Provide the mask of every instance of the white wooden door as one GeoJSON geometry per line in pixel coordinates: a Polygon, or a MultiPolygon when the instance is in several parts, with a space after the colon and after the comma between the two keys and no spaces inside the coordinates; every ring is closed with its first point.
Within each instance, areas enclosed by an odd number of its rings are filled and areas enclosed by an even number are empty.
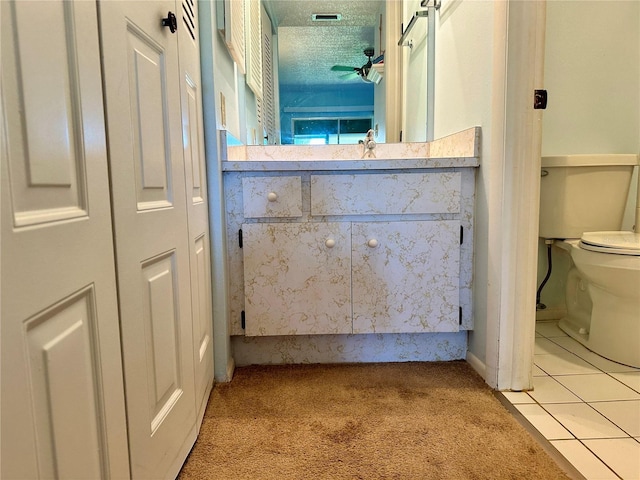
{"type": "Polygon", "coordinates": [[[182,21],[178,28],[181,100],[186,193],[187,197],[188,235],[190,254],[195,380],[195,398],[199,421],[201,421],[213,383],[213,333],[209,230],[204,140],[199,47],[198,13],[196,0],[183,0],[181,6],[182,21]]]}
{"type": "Polygon", "coordinates": [[[160,0],[143,2],[108,0],[99,3],[112,192],[118,284],[132,477],[137,478],[174,478],[196,437],[194,369],[189,246],[182,138],[177,36],[161,23],[170,11],[181,21],[174,2],[160,0]]]}
{"type": "Polygon", "coordinates": [[[324,334],[352,334],[351,309],[351,269],[350,224],[346,222],[336,223],[267,223],[243,225],[243,245],[246,336],[324,334]]]}
{"type": "Polygon", "coordinates": [[[25,478],[129,478],[129,471],[123,386],[101,80],[96,3],[53,1],[39,2],[1,2],[2,38],[1,225],[2,246],[1,297],[1,478],[25,478]]]}
{"type": "Polygon", "coordinates": [[[456,332],[459,326],[460,221],[455,220],[437,221],[387,222],[358,222],[352,224],[352,243],[353,333],[456,332]]]}

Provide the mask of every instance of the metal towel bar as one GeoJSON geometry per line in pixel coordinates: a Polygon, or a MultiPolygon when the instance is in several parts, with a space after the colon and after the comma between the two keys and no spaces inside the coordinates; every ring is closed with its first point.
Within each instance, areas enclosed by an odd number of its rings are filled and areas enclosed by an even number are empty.
{"type": "Polygon", "coordinates": [[[412,47],[411,42],[404,43],[405,39],[415,24],[418,18],[424,17],[428,17],[428,9],[423,11],[417,11],[412,17],[407,27],[402,34],[401,38],[398,42],[398,46],[408,46],[412,47]]]}

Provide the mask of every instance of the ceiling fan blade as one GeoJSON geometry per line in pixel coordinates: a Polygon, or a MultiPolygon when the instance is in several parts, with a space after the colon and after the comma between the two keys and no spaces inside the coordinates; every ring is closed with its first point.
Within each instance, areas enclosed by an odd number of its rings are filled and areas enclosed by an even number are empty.
{"type": "Polygon", "coordinates": [[[335,65],[331,67],[331,71],[348,71],[350,72],[356,70],[356,68],[354,67],[339,65],[335,65]]]}
{"type": "Polygon", "coordinates": [[[339,76],[339,78],[344,79],[356,78],[358,75],[358,73],[356,72],[352,72],[350,73],[344,74],[339,76]]]}

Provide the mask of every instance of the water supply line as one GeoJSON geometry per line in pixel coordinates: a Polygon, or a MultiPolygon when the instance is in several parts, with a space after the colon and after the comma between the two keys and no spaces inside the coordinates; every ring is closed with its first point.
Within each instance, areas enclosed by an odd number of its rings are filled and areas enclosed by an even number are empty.
{"type": "Polygon", "coordinates": [[[542,310],[546,309],[546,305],[541,302],[541,294],[544,287],[550,277],[552,269],[552,250],[551,248],[554,241],[553,239],[545,239],[545,243],[547,246],[547,261],[548,265],[547,272],[545,277],[541,283],[536,293],[536,310],[542,310]]]}

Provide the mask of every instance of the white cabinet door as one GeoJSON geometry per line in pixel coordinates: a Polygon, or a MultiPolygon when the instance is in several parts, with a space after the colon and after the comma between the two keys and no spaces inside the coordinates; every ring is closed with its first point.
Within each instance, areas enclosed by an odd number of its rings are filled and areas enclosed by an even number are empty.
{"type": "Polygon", "coordinates": [[[4,1],[0,3],[2,22],[2,44],[1,201],[1,385],[1,478],[78,478],[90,479],[129,478],[129,470],[108,177],[96,2],[48,1],[44,2],[4,1]]]}
{"type": "Polygon", "coordinates": [[[243,245],[246,336],[321,334],[343,334],[352,332],[351,311],[351,248],[349,223],[260,223],[262,224],[243,224],[243,245]]]}
{"type": "Polygon", "coordinates": [[[180,29],[182,19],[174,1],[105,1],[99,3],[113,207],[127,411],[132,476],[137,479],[150,478],[174,478],[196,438],[196,428],[190,252],[181,114],[177,36],[161,23],[170,11],[176,15],[180,29]]]}
{"type": "Polygon", "coordinates": [[[387,333],[446,332],[459,331],[459,303],[460,221],[413,221],[409,222],[372,222],[352,224],[353,304],[353,333],[387,333]]]}
{"type": "Polygon", "coordinates": [[[213,332],[210,257],[210,245],[203,124],[199,45],[198,13],[197,2],[193,0],[183,0],[181,4],[181,22],[178,29],[183,139],[183,150],[185,162],[185,184],[186,189],[191,273],[191,290],[192,300],[195,383],[195,391],[198,420],[202,419],[213,381],[213,332]]]}

